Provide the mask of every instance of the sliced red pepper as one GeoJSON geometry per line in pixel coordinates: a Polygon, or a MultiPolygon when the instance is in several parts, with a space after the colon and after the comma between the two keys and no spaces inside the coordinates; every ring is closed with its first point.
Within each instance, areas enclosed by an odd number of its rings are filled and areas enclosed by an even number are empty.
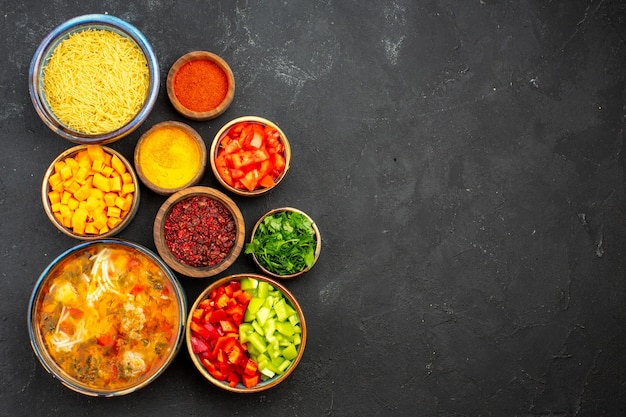
{"type": "Polygon", "coordinates": [[[205,352],[209,350],[209,346],[208,345],[202,338],[198,337],[192,335],[191,338],[192,349],[194,353],[198,353],[205,352]]]}
{"type": "Polygon", "coordinates": [[[247,357],[245,353],[240,347],[235,345],[232,348],[228,354],[228,360],[229,360],[231,364],[233,364],[237,365],[242,362],[242,360],[246,359],[247,357]]]}
{"type": "Polygon", "coordinates": [[[228,316],[225,310],[221,309],[213,311],[210,315],[209,322],[212,323],[216,324],[228,318],[228,316]]]}
{"type": "Polygon", "coordinates": [[[254,376],[258,371],[258,364],[253,360],[248,358],[248,359],[245,364],[244,371],[243,371],[245,375],[250,376],[254,376]]]}
{"type": "Polygon", "coordinates": [[[233,296],[237,299],[237,300],[247,308],[247,306],[252,297],[253,296],[249,293],[245,291],[241,291],[241,292],[233,296]]]}
{"type": "Polygon", "coordinates": [[[203,324],[203,327],[209,331],[208,336],[209,337],[205,338],[208,342],[212,342],[216,340],[221,336],[219,332],[217,327],[212,324],[208,322],[207,322],[203,324]]]}
{"type": "Polygon", "coordinates": [[[220,325],[224,333],[237,333],[238,331],[238,326],[237,326],[229,319],[225,319],[227,320],[222,320],[220,321],[220,325]]]}
{"type": "Polygon", "coordinates": [[[210,335],[210,331],[204,326],[192,321],[189,326],[191,331],[196,333],[203,338],[207,340],[209,339],[210,335]]]}
{"type": "Polygon", "coordinates": [[[229,382],[229,386],[234,387],[236,387],[239,382],[239,378],[237,374],[238,373],[232,372],[231,371],[227,378],[228,382],[229,382]]]}
{"type": "Polygon", "coordinates": [[[232,297],[233,294],[235,290],[233,286],[229,284],[224,287],[224,292],[228,297],[232,297]]]}
{"type": "Polygon", "coordinates": [[[252,376],[244,374],[242,377],[242,383],[248,388],[254,387],[256,385],[260,382],[260,374],[256,373],[258,374],[252,376]]]}
{"type": "Polygon", "coordinates": [[[205,314],[205,310],[201,308],[198,308],[192,312],[192,321],[194,321],[198,323],[201,323],[203,319],[205,314]]]}
{"type": "Polygon", "coordinates": [[[190,323],[192,349],[208,372],[215,378],[226,382],[232,386],[244,383],[244,376],[248,384],[256,384],[261,381],[257,363],[249,358],[246,344],[239,343],[239,326],[243,321],[246,309],[253,295],[242,290],[240,282],[236,281],[228,285],[219,287],[209,293],[210,297],[200,302],[198,308],[191,312],[192,319],[190,323]]]}
{"type": "Polygon", "coordinates": [[[238,328],[238,327],[243,321],[245,314],[245,307],[240,304],[231,308],[230,308],[228,313],[234,325],[238,328]]]}
{"type": "Polygon", "coordinates": [[[224,308],[228,303],[228,299],[229,301],[230,297],[224,293],[222,293],[217,300],[215,304],[217,308],[224,308]]]}

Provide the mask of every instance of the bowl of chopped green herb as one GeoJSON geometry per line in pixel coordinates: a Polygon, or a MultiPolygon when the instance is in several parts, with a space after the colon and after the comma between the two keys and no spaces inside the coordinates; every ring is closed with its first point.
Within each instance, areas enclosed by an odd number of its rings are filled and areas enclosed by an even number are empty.
{"type": "Polygon", "coordinates": [[[309,271],[318,260],[321,250],[321,237],[319,229],[313,219],[301,210],[291,207],[283,207],[270,210],[258,220],[252,230],[250,242],[245,245],[245,254],[251,254],[254,262],[264,273],[276,278],[287,279],[299,276],[309,271]]]}

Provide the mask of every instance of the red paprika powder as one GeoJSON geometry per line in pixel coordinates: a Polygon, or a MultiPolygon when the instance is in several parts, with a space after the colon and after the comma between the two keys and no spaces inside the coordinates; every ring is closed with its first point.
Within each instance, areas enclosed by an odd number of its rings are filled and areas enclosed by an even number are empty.
{"type": "Polygon", "coordinates": [[[218,65],[210,61],[200,59],[188,62],[179,69],[174,76],[173,81],[173,90],[176,97],[181,104],[188,109],[197,112],[205,112],[215,109],[225,98],[228,91],[228,78],[226,74],[218,65]]]}

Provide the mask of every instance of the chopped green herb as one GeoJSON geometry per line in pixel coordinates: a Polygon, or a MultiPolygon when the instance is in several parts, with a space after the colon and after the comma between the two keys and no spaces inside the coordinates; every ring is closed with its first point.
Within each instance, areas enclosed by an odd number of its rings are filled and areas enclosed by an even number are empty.
{"type": "Polygon", "coordinates": [[[314,229],[310,220],[301,213],[289,211],[283,211],[265,217],[256,230],[251,242],[246,245],[245,254],[253,254],[261,265],[272,272],[281,275],[290,275],[301,271],[313,265],[317,242],[314,229]]]}

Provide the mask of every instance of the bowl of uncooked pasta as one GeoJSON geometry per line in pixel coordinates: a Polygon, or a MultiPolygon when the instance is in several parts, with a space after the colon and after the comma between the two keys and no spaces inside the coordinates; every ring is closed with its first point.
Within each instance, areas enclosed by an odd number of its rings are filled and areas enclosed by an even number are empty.
{"type": "Polygon", "coordinates": [[[29,93],[35,109],[42,120],[53,132],[70,141],[81,144],[106,144],[120,139],[131,133],[145,121],[154,106],[158,95],[160,80],[158,61],[150,43],[142,33],[131,24],[117,17],[103,14],[90,14],[73,18],[62,23],[46,35],[36,50],[29,67],[29,93]]]}

